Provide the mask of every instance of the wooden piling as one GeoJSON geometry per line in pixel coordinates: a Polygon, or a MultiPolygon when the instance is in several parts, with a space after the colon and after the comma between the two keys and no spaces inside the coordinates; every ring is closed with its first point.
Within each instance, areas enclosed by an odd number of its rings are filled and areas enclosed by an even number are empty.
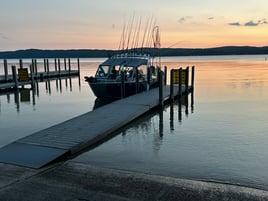
{"type": "Polygon", "coordinates": [[[121,98],[124,98],[125,96],[125,72],[123,71],[121,71],[121,98]]]}
{"type": "Polygon", "coordinates": [[[18,88],[18,81],[17,77],[16,66],[12,66],[12,70],[13,80],[15,84],[15,88],[18,88]]]}
{"type": "Polygon", "coordinates": [[[79,75],[80,73],[80,62],[79,58],[77,58],[78,70],[79,75]]]}
{"type": "Polygon", "coordinates": [[[194,82],[195,70],[195,66],[192,66],[191,79],[191,81],[192,93],[194,89],[194,82]]]}
{"type": "Polygon", "coordinates": [[[34,69],[32,64],[30,64],[30,69],[31,83],[32,89],[34,89],[34,69]]]}
{"type": "Polygon", "coordinates": [[[178,94],[180,98],[182,95],[182,68],[180,68],[179,71],[179,91],[178,89],[179,94],[178,94]]]}
{"type": "Polygon", "coordinates": [[[47,75],[49,78],[49,71],[50,73],[49,66],[49,59],[45,60],[48,62],[46,62],[47,70],[47,75]]]}
{"type": "Polygon", "coordinates": [[[37,60],[35,58],[34,63],[35,73],[37,77],[38,70],[37,69],[37,60]]]}
{"type": "Polygon", "coordinates": [[[33,58],[31,63],[33,70],[33,74],[35,70],[34,67],[34,60],[33,58]]]}
{"type": "Polygon", "coordinates": [[[58,59],[58,65],[59,77],[61,74],[61,70],[60,59],[58,59]]]}
{"type": "Polygon", "coordinates": [[[46,65],[47,67],[46,63],[46,59],[44,59],[44,72],[48,71],[47,70],[47,68],[46,65]]]}
{"type": "Polygon", "coordinates": [[[64,68],[66,72],[67,69],[66,58],[64,58],[64,68]]]}
{"type": "Polygon", "coordinates": [[[170,99],[173,103],[174,99],[174,69],[171,69],[170,74],[170,99]]]}
{"type": "Polygon", "coordinates": [[[164,106],[163,91],[163,87],[164,82],[163,78],[164,80],[163,76],[164,77],[163,73],[165,72],[161,71],[159,73],[160,77],[159,75],[159,104],[162,108],[164,106]]]}
{"type": "Polygon", "coordinates": [[[188,93],[189,85],[189,67],[187,67],[186,70],[185,77],[185,81],[186,93],[188,93]]]}
{"type": "Polygon", "coordinates": [[[71,66],[70,57],[68,60],[68,65],[69,75],[71,72],[71,66]]]}
{"type": "Polygon", "coordinates": [[[20,68],[23,68],[23,62],[21,58],[19,61],[20,68]]]}
{"type": "Polygon", "coordinates": [[[150,88],[151,72],[150,68],[147,68],[147,90],[151,89],[150,88]]]}
{"type": "Polygon", "coordinates": [[[164,84],[166,87],[167,83],[167,66],[164,66],[164,84]]]}
{"type": "Polygon", "coordinates": [[[57,59],[55,57],[55,72],[57,72],[57,59]]]}
{"type": "Polygon", "coordinates": [[[139,93],[139,71],[136,67],[135,71],[136,69],[136,80],[135,78],[136,82],[136,94],[139,93]]]}
{"type": "Polygon", "coordinates": [[[4,61],[4,69],[5,81],[9,80],[8,79],[8,66],[6,58],[4,61]]]}

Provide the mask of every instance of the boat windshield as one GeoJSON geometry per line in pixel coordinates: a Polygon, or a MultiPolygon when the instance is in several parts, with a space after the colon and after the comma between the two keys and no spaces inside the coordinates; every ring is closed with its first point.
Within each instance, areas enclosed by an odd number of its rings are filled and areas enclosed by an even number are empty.
{"type": "Polygon", "coordinates": [[[107,77],[109,73],[110,66],[99,66],[97,70],[96,75],[98,77],[107,77]]]}
{"type": "Polygon", "coordinates": [[[132,78],[134,74],[134,67],[130,67],[122,66],[120,70],[125,72],[126,73],[126,77],[128,78],[132,78]]]}

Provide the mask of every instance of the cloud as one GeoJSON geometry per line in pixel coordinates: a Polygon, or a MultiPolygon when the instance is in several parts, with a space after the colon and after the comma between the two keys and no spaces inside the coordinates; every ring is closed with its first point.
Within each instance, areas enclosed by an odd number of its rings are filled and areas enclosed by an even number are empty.
{"type": "Polygon", "coordinates": [[[238,22],[234,22],[228,23],[228,25],[233,26],[241,26],[252,27],[261,25],[265,25],[268,24],[268,21],[264,18],[260,20],[251,20],[247,22],[243,23],[238,22]]]}
{"type": "Polygon", "coordinates": [[[259,21],[256,23],[251,20],[251,21],[245,23],[244,26],[257,26],[262,22],[259,21]]]}
{"type": "Polygon", "coordinates": [[[215,18],[213,17],[209,17],[208,20],[213,20],[215,18]]]}
{"type": "Polygon", "coordinates": [[[190,19],[192,19],[192,17],[190,16],[184,16],[186,17],[181,17],[178,21],[179,23],[183,23],[190,19]]]}
{"type": "Polygon", "coordinates": [[[231,26],[240,26],[242,25],[238,22],[233,22],[231,23],[227,23],[231,26]]]}

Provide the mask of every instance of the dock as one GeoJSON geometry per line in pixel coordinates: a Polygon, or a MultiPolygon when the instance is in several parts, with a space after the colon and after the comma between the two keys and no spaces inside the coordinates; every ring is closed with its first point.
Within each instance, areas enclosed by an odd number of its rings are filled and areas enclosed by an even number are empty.
{"type": "Polygon", "coordinates": [[[32,59],[32,62],[27,64],[23,64],[23,62],[20,58],[19,63],[19,68],[16,67],[16,65],[12,64],[12,66],[8,66],[8,61],[4,59],[4,75],[0,75],[0,90],[7,90],[16,88],[23,87],[26,85],[30,85],[34,88],[34,82],[39,82],[44,80],[45,79],[51,79],[60,77],[71,76],[79,76],[80,74],[80,62],[78,58],[77,61],[77,69],[72,69],[71,61],[69,58],[68,61],[64,58],[64,65],[63,62],[59,59],[55,59],[55,69],[52,70],[48,59],[44,59],[43,70],[42,72],[38,72],[38,63],[36,59],[32,59]],[[13,71],[10,74],[9,70],[10,72],[9,68],[13,71]]]}
{"type": "MultiPolygon", "coordinates": [[[[60,157],[68,155],[73,155],[92,145],[109,136],[113,132],[137,118],[152,109],[160,105],[160,91],[158,87],[157,88],[124,98],[106,105],[64,122],[33,134],[18,140],[1,148],[0,151],[0,162],[5,163],[13,164],[26,167],[35,168],[40,168],[60,157]]],[[[162,89],[161,96],[163,103],[171,98],[171,91],[175,96],[179,94],[179,91],[185,94],[189,93],[194,89],[190,86],[173,86],[173,90],[171,90],[170,86],[164,85],[162,89]]]]}

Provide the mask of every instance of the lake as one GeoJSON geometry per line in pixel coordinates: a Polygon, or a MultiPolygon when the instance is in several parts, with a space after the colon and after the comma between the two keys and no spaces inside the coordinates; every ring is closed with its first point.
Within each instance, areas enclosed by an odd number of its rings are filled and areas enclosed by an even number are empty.
{"type": "MultiPolygon", "coordinates": [[[[268,63],[265,59],[266,55],[245,55],[243,56],[216,56],[194,57],[168,57],[162,58],[162,65],[166,65],[169,69],[194,65],[196,69],[194,94],[166,106],[161,110],[154,110],[114,133],[111,138],[73,159],[74,161],[104,167],[171,176],[183,178],[236,184],[268,190],[268,133],[268,63]]],[[[17,93],[0,94],[0,148],[18,139],[81,114],[92,110],[98,102],[83,78],[86,75],[93,75],[97,66],[103,59],[81,59],[81,76],[56,81],[52,79],[50,83],[40,82],[38,88],[38,93],[32,91],[17,93]]],[[[0,74],[4,74],[1,68],[3,64],[0,61],[0,74]]],[[[43,62],[40,59],[40,69],[43,62]]],[[[15,64],[18,61],[12,60],[15,64]]]]}

